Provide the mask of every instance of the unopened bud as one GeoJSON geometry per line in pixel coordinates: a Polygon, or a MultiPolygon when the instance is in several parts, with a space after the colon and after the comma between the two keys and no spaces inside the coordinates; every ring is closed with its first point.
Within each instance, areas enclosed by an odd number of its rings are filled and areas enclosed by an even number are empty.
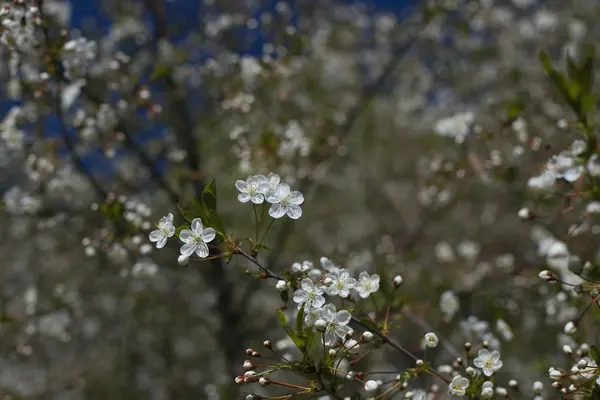
{"type": "Polygon", "coordinates": [[[518,383],[517,380],[513,379],[512,379],[510,380],[509,380],[508,384],[511,388],[516,389],[518,387],[518,383]]]}
{"type": "Polygon", "coordinates": [[[518,211],[518,217],[521,219],[526,220],[530,220],[534,218],[535,218],[535,214],[530,210],[527,208],[523,208],[518,211]]]}
{"type": "Polygon", "coordinates": [[[325,331],[327,327],[327,323],[326,321],[322,319],[318,319],[314,324],[315,329],[320,332],[324,332],[325,331]]]}
{"type": "Polygon", "coordinates": [[[396,288],[400,286],[403,282],[403,278],[399,275],[398,275],[393,278],[393,286],[396,288]]]}
{"type": "Polygon", "coordinates": [[[187,266],[189,262],[189,257],[182,255],[180,255],[177,261],[180,266],[187,266]]]}
{"type": "Polygon", "coordinates": [[[574,334],[577,330],[577,326],[575,322],[574,321],[570,321],[566,323],[564,327],[564,333],[568,335],[574,334]]]}
{"type": "Polygon", "coordinates": [[[267,379],[263,377],[262,376],[259,380],[259,384],[264,387],[269,385],[270,383],[271,382],[267,379]]]}
{"type": "Polygon", "coordinates": [[[240,385],[244,383],[244,377],[242,376],[238,376],[234,378],[236,379],[234,380],[236,384],[240,385]]]}
{"type": "Polygon", "coordinates": [[[266,339],[263,343],[263,346],[270,350],[272,349],[272,345],[271,341],[267,340],[266,339]]]}
{"type": "Polygon", "coordinates": [[[541,271],[538,275],[539,278],[546,281],[554,281],[556,278],[556,276],[549,271],[547,270],[543,270],[545,271],[541,271]]]}
{"type": "Polygon", "coordinates": [[[286,281],[282,280],[279,280],[276,285],[276,289],[280,292],[282,292],[286,290],[287,289],[287,285],[286,281]]]}
{"type": "Polygon", "coordinates": [[[249,360],[245,360],[243,364],[243,368],[246,370],[252,370],[256,368],[256,365],[249,360]]]}
{"type": "Polygon", "coordinates": [[[468,375],[473,376],[475,373],[475,369],[472,367],[467,367],[465,370],[465,371],[468,375]]]}
{"type": "Polygon", "coordinates": [[[417,361],[416,359],[416,366],[418,367],[422,367],[424,365],[424,361],[422,359],[418,359],[417,361]]]}
{"type": "Polygon", "coordinates": [[[563,349],[563,351],[566,355],[570,355],[574,353],[573,352],[572,348],[568,345],[564,345],[562,349],[563,349]]]}
{"type": "Polygon", "coordinates": [[[374,334],[369,331],[365,331],[361,336],[361,342],[369,342],[373,340],[374,338],[374,334]]]}

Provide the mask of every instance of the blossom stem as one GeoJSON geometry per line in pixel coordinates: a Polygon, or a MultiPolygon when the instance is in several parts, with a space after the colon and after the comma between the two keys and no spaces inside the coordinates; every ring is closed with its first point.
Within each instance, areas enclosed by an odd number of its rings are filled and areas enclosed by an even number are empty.
{"type": "Polygon", "coordinates": [[[259,223],[258,214],[256,208],[256,206],[253,202],[253,209],[255,220],[255,244],[258,239],[259,233],[259,223]]]}
{"type": "Polygon", "coordinates": [[[270,380],[270,383],[273,384],[285,387],[299,389],[306,390],[310,390],[309,388],[285,382],[270,380]]]}
{"type": "Polygon", "coordinates": [[[236,246],[234,250],[236,253],[242,255],[242,256],[250,261],[260,269],[265,274],[265,278],[270,278],[280,280],[284,280],[284,278],[274,273],[267,268],[265,267],[253,257],[242,249],[236,246]]]}
{"type": "Polygon", "coordinates": [[[275,220],[276,219],[272,218],[271,221],[267,227],[259,243],[259,249],[266,237],[275,220]]]}

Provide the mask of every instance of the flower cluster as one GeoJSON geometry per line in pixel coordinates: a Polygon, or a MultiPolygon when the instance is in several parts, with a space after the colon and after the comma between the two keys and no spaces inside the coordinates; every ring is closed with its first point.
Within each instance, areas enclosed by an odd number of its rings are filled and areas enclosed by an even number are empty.
{"type": "Polygon", "coordinates": [[[289,185],[281,182],[279,175],[271,173],[267,176],[261,175],[251,175],[245,180],[240,180],[236,181],[235,185],[239,192],[238,200],[243,203],[251,202],[254,204],[262,204],[265,200],[271,204],[269,211],[269,215],[276,219],[280,218],[286,215],[290,218],[297,219],[302,216],[302,208],[299,206],[304,202],[304,198],[303,194],[297,191],[292,191],[289,185]]]}

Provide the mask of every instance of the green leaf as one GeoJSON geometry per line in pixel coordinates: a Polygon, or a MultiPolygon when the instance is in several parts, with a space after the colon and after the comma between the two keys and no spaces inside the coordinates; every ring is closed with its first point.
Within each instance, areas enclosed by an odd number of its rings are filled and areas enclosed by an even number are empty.
{"type": "Polygon", "coordinates": [[[207,207],[208,210],[216,212],[217,208],[217,191],[215,179],[213,178],[209,184],[205,186],[202,195],[202,201],[203,205],[207,207]]]}
{"type": "Polygon", "coordinates": [[[304,302],[301,307],[298,311],[296,319],[296,330],[300,332],[304,331],[303,330],[304,320],[304,302]]]}
{"type": "Polygon", "coordinates": [[[600,347],[599,349],[596,345],[592,345],[590,348],[590,356],[599,366],[600,364],[600,347]]]}
{"type": "Polygon", "coordinates": [[[594,70],[594,66],[595,50],[593,45],[584,46],[583,55],[584,53],[583,60],[579,68],[579,82],[586,91],[587,93],[591,92],[594,82],[594,78],[593,74],[594,70]]]}
{"type": "Polygon", "coordinates": [[[189,229],[190,226],[187,224],[183,224],[176,227],[175,236],[177,236],[178,237],[180,233],[183,229],[189,229]]]}
{"type": "Polygon", "coordinates": [[[573,82],[579,82],[579,70],[575,61],[571,56],[567,54],[566,58],[567,60],[567,71],[569,79],[573,82]]]}
{"type": "Polygon", "coordinates": [[[193,219],[197,217],[196,213],[192,211],[188,210],[184,210],[180,205],[177,205],[177,207],[181,216],[189,222],[191,223],[193,219]]]}
{"type": "Polygon", "coordinates": [[[306,344],[306,340],[301,333],[296,332],[287,325],[287,321],[284,313],[278,308],[277,313],[280,322],[288,335],[299,349],[302,350],[304,349],[306,344]]]}

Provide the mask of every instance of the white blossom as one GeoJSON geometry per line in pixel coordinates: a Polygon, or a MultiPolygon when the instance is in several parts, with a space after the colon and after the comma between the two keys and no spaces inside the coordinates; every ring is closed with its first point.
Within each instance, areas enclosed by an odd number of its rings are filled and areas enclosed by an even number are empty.
{"type": "Polygon", "coordinates": [[[278,219],[286,215],[293,219],[298,219],[302,214],[302,210],[300,206],[304,201],[304,197],[299,191],[291,191],[290,187],[286,184],[279,184],[271,195],[267,197],[267,201],[272,204],[269,210],[269,215],[274,218],[278,219]]]}
{"type": "Polygon", "coordinates": [[[436,348],[439,343],[439,339],[435,333],[430,332],[426,334],[425,333],[424,339],[425,345],[430,348],[434,348],[435,346],[436,348]]]}
{"type": "Polygon", "coordinates": [[[367,298],[373,293],[377,292],[379,288],[380,277],[376,274],[370,275],[366,272],[362,272],[359,274],[359,278],[354,288],[358,293],[361,298],[367,298]]]}
{"type": "Polygon", "coordinates": [[[212,227],[204,228],[200,218],[195,218],[191,224],[191,229],[185,229],[180,232],[179,238],[184,244],[180,250],[181,255],[188,257],[195,253],[198,257],[205,258],[209,255],[209,250],[207,244],[213,240],[216,236],[216,232],[212,227]]]}
{"type": "Polygon", "coordinates": [[[149,240],[152,242],[156,242],[156,247],[160,249],[164,247],[166,243],[168,238],[173,236],[176,230],[173,224],[174,217],[172,213],[169,213],[168,215],[160,219],[156,230],[152,231],[149,236],[149,240]]]}
{"type": "Polygon", "coordinates": [[[498,370],[502,367],[503,363],[500,359],[500,353],[495,350],[491,352],[486,349],[482,349],[478,352],[478,356],[473,360],[474,365],[482,370],[485,376],[491,376],[494,372],[498,370]]]}
{"type": "Polygon", "coordinates": [[[450,394],[453,395],[460,396],[464,396],[466,393],[466,389],[469,385],[469,381],[467,378],[460,376],[462,375],[456,375],[452,380],[450,384],[448,389],[450,394]]]}
{"type": "Polygon", "coordinates": [[[331,283],[326,289],[327,294],[331,296],[338,295],[343,298],[348,297],[350,293],[350,289],[354,288],[356,283],[356,279],[350,277],[350,272],[346,269],[342,269],[336,273],[330,273],[326,276],[331,279],[331,283]]]}
{"type": "Polygon", "coordinates": [[[320,319],[324,320],[327,324],[324,332],[326,345],[331,346],[337,342],[337,338],[344,339],[346,335],[351,329],[347,325],[351,319],[351,314],[346,310],[336,311],[336,307],[332,304],[326,304],[320,311],[320,319]]]}
{"type": "Polygon", "coordinates": [[[236,181],[235,185],[240,193],[238,196],[238,200],[243,203],[250,201],[255,204],[262,204],[265,199],[264,193],[268,192],[268,182],[267,178],[263,175],[250,175],[246,181],[240,180],[236,181]]]}
{"type": "Polygon", "coordinates": [[[323,296],[325,289],[324,285],[318,284],[315,285],[311,279],[306,278],[301,281],[301,288],[296,290],[293,297],[294,302],[301,304],[305,304],[305,307],[311,307],[318,308],[322,307],[325,303],[325,299],[323,296]]]}

